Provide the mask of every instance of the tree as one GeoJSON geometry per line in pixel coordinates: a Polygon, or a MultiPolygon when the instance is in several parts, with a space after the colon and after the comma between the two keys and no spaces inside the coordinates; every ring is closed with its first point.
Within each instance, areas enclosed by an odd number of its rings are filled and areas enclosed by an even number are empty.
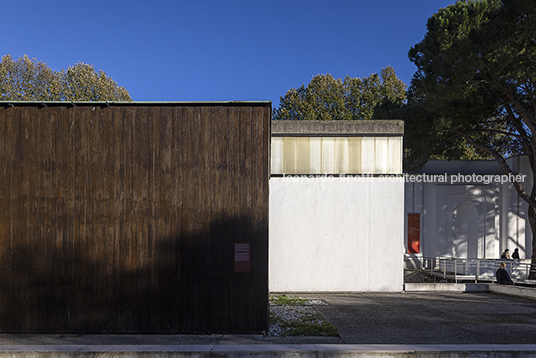
{"type": "Polygon", "coordinates": [[[126,88],[121,87],[101,70],[97,73],[92,65],[81,63],[76,64],[58,72],[51,69],[44,63],[40,62],[25,55],[14,61],[10,54],[2,57],[0,65],[0,100],[27,101],[132,101],[126,88]]]}
{"type": "MultiPolygon", "coordinates": [[[[497,160],[504,174],[514,174],[505,159],[513,154],[522,154],[528,157],[534,180],[536,180],[536,42],[536,7],[533,0],[463,0],[442,9],[432,16],[427,22],[427,32],[423,40],[410,49],[409,58],[417,67],[409,91],[406,121],[406,133],[416,128],[425,145],[420,145],[416,139],[406,138],[406,165],[418,165],[431,156],[441,153],[455,159],[457,154],[473,151],[497,160]]],[[[513,182],[515,189],[521,198],[528,203],[528,216],[533,235],[532,263],[536,265],[536,184],[527,189],[521,183],[513,182]]],[[[536,278],[536,273],[532,272],[530,278],[536,278]]]]}
{"type": "Polygon", "coordinates": [[[362,79],[346,76],[344,80],[333,78],[330,74],[314,76],[310,83],[306,87],[303,83],[299,89],[290,89],[280,100],[280,107],[274,111],[273,118],[279,120],[350,120],[361,119],[366,120],[371,119],[376,115],[388,116],[392,109],[399,107],[403,104],[406,98],[406,85],[396,77],[393,67],[384,68],[379,74],[373,74],[362,79]]]}

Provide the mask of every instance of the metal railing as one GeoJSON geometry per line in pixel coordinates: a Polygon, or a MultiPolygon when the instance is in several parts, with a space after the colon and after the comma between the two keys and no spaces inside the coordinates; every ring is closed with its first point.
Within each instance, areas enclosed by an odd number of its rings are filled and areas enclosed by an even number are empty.
{"type": "Polygon", "coordinates": [[[446,280],[463,281],[495,281],[495,274],[501,262],[505,262],[507,270],[514,281],[527,281],[531,271],[536,272],[536,266],[522,260],[488,259],[457,258],[441,257],[426,257],[420,256],[420,267],[421,271],[426,271],[432,276],[442,278],[446,280]]]}

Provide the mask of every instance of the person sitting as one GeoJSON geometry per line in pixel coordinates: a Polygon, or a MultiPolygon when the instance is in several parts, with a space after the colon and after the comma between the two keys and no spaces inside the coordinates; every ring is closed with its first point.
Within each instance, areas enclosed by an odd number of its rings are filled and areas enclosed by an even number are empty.
{"type": "Polygon", "coordinates": [[[501,262],[500,267],[496,272],[496,276],[497,282],[498,284],[509,285],[514,285],[514,283],[511,279],[506,269],[505,270],[506,264],[503,262],[501,262]]]}
{"type": "Polygon", "coordinates": [[[509,249],[505,249],[503,253],[501,254],[501,258],[504,259],[510,259],[509,249]]]}
{"type": "Polygon", "coordinates": [[[513,253],[511,257],[513,258],[511,259],[514,259],[519,260],[520,258],[519,254],[519,250],[520,249],[516,248],[513,253]]]}

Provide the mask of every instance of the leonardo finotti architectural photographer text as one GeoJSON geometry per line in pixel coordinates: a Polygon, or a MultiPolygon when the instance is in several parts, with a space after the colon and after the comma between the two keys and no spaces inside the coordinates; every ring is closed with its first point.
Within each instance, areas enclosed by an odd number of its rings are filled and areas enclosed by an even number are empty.
{"type": "Polygon", "coordinates": [[[439,175],[417,174],[411,174],[405,173],[403,174],[382,175],[364,174],[349,175],[345,174],[337,175],[330,175],[326,174],[322,175],[291,175],[283,174],[283,177],[297,180],[304,179],[324,179],[337,181],[344,180],[371,181],[381,181],[397,182],[401,181],[413,183],[434,183],[457,184],[484,184],[501,183],[499,184],[518,182],[525,182],[526,175],[516,174],[502,175],[480,174],[443,174],[439,175]]]}

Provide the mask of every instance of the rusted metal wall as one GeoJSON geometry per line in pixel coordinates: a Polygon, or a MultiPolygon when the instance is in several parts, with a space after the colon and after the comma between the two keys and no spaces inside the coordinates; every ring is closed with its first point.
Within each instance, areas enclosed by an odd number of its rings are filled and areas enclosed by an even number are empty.
{"type": "Polygon", "coordinates": [[[225,332],[262,332],[268,327],[268,198],[270,123],[270,102],[231,103],[113,103],[108,106],[102,103],[59,103],[0,104],[0,332],[174,332],[180,333],[225,332]],[[235,243],[250,243],[250,272],[235,272],[235,243]]]}

